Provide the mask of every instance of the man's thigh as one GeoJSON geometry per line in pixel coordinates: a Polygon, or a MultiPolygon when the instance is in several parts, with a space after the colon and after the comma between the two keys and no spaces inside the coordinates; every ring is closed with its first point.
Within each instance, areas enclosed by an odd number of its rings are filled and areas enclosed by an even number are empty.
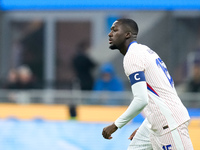
{"type": "Polygon", "coordinates": [[[128,148],[128,150],[153,150],[150,139],[150,135],[149,126],[148,128],[149,124],[148,121],[145,119],[141,126],[140,126],[131,142],[128,148]]]}
{"type": "Polygon", "coordinates": [[[186,123],[184,124],[183,124],[177,128],[168,133],[165,134],[161,136],[150,135],[150,140],[152,144],[153,150],[193,150],[192,142],[191,142],[188,131],[187,126],[188,124],[186,123]]]}

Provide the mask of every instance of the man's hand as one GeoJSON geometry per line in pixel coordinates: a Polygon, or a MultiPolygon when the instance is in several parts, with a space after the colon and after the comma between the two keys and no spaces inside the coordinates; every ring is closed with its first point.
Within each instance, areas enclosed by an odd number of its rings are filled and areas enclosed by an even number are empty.
{"type": "Polygon", "coordinates": [[[132,140],[136,133],[138,129],[138,127],[130,136],[128,139],[132,140]]]}
{"type": "Polygon", "coordinates": [[[108,126],[103,129],[102,134],[105,139],[112,139],[111,134],[115,132],[118,128],[114,123],[113,124],[108,126]]]}

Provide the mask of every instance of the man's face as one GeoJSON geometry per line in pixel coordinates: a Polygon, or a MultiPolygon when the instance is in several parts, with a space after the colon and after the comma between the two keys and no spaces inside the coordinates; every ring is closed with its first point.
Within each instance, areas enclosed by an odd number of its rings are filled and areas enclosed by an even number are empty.
{"type": "Polygon", "coordinates": [[[118,49],[122,46],[123,46],[124,43],[126,39],[125,36],[126,32],[123,30],[123,26],[117,21],[115,21],[112,26],[111,29],[110,33],[108,34],[109,38],[109,44],[110,44],[109,48],[112,49],[118,49]]]}

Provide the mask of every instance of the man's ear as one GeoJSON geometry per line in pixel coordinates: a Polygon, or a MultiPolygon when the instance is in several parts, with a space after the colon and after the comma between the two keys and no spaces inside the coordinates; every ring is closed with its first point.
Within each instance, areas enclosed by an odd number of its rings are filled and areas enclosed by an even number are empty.
{"type": "Polygon", "coordinates": [[[131,32],[127,32],[125,36],[126,40],[127,39],[131,37],[131,32]]]}

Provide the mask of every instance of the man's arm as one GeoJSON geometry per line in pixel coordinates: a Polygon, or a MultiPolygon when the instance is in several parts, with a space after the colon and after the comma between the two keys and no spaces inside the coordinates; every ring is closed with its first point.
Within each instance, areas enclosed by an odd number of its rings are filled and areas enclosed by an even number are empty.
{"type": "Polygon", "coordinates": [[[133,79],[131,76],[130,78],[132,86],[131,85],[132,91],[134,98],[131,103],[127,109],[114,123],[114,125],[107,126],[110,128],[104,128],[103,133],[104,131],[103,137],[107,139],[112,139],[104,135],[108,135],[111,136],[111,134],[117,130],[114,130],[115,127],[120,128],[121,128],[126,124],[132,119],[140,113],[148,103],[147,85],[145,80],[144,73],[145,72],[140,72],[138,73],[134,73],[133,75],[133,79]],[[109,132],[112,131],[114,131],[113,132],[109,132]]]}
{"type": "Polygon", "coordinates": [[[132,140],[136,133],[139,128],[137,128],[130,136],[128,139],[132,140]]]}
{"type": "Polygon", "coordinates": [[[134,97],[134,98],[129,106],[125,112],[115,121],[115,125],[119,128],[121,128],[126,124],[132,119],[138,115],[144,108],[148,103],[147,87],[146,82],[139,82],[133,85],[132,86],[132,90],[134,97]]]}

